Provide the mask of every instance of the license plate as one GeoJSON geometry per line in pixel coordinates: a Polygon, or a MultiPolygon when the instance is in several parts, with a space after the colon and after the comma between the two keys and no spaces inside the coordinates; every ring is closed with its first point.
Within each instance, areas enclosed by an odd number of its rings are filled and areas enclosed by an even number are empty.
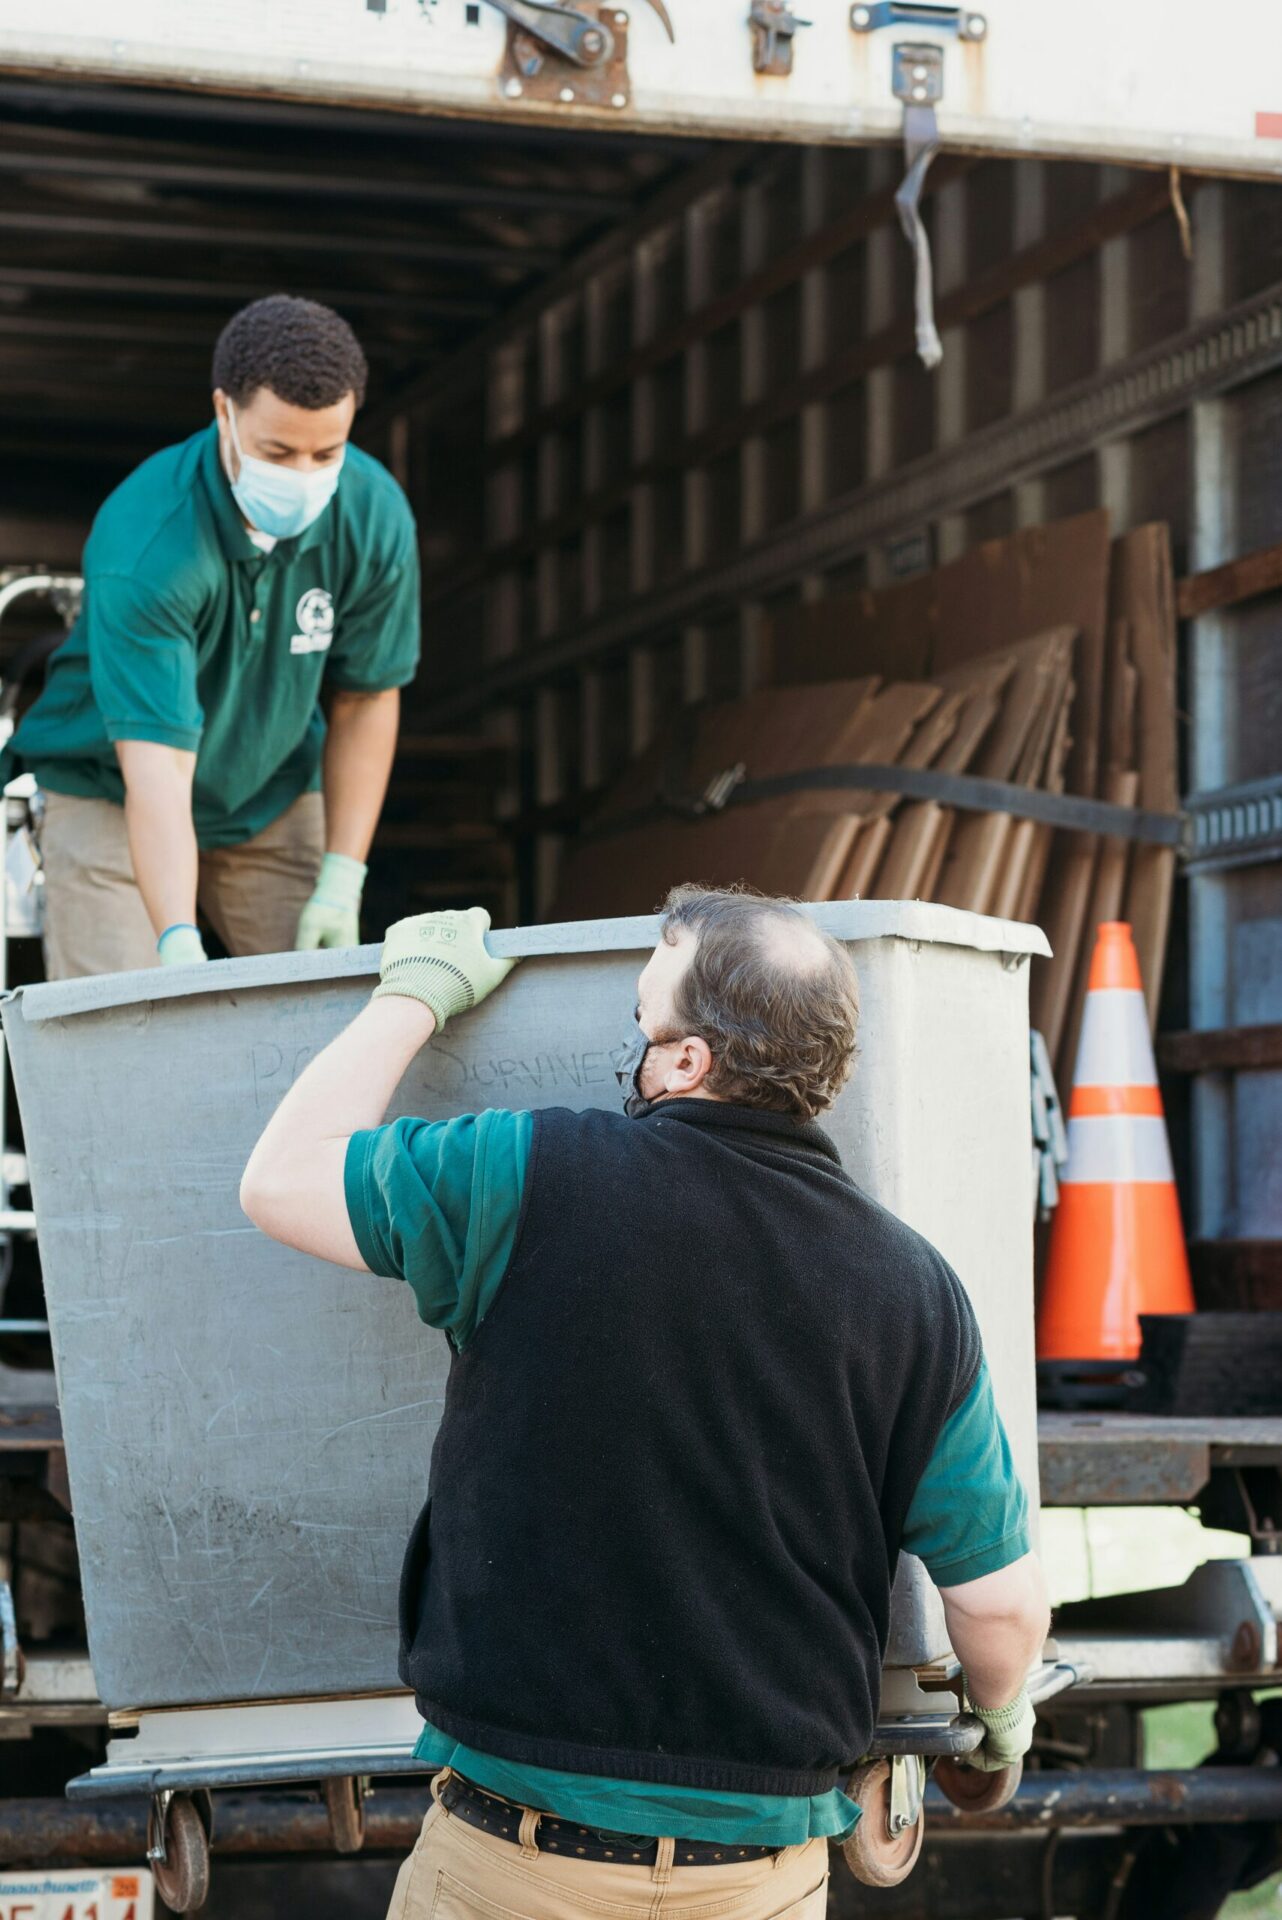
{"type": "Polygon", "coordinates": [[[154,1898],[152,1874],[147,1869],[97,1873],[73,1871],[0,1872],[0,1920],[153,1920],[154,1898]]]}

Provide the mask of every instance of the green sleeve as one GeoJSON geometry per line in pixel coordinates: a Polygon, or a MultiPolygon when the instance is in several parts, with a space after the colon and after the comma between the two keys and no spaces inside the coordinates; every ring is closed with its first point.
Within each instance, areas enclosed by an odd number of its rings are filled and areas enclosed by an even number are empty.
{"type": "Polygon", "coordinates": [[[971,1391],[944,1425],[925,1473],[914,1494],[901,1542],[903,1549],[920,1557],[937,1585],[958,1586],[1001,1569],[1030,1551],[1027,1497],[1013,1464],[1009,1442],[995,1402],[986,1360],[971,1391]]]}
{"type": "Polygon", "coordinates": [[[415,678],[420,654],[420,575],[416,533],[407,509],[407,528],[391,565],[381,573],[352,605],[341,610],[325,670],[326,682],[338,689],[359,692],[378,692],[407,685],[415,678]]]}
{"type": "Polygon", "coordinates": [[[93,696],[110,741],[144,740],[195,752],[199,748],[204,718],[197,692],[197,649],[193,618],[180,597],[161,584],[141,581],[127,574],[90,574],[85,599],[87,647],[93,696]]]}
{"type": "Polygon", "coordinates": [[[499,1291],[515,1241],[533,1130],[531,1114],[491,1110],[438,1123],[409,1118],[351,1136],[345,1162],[345,1198],[360,1255],[373,1273],[406,1280],[414,1292],[420,1317],[428,1324],[447,1331],[460,1349],[472,1338],[499,1291]]]}

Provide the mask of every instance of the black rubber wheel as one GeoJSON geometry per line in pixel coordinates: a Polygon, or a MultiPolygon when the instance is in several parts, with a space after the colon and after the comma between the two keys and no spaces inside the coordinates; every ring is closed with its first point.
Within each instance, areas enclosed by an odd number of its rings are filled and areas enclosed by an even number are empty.
{"type": "Polygon", "coordinates": [[[1023,1767],[1022,1759],[999,1771],[985,1771],[966,1765],[958,1758],[942,1757],[936,1763],[933,1777],[948,1800],[962,1812],[985,1813],[996,1811],[1004,1807],[1013,1799],[1022,1779],[1023,1767]]]}
{"type": "Polygon", "coordinates": [[[862,1815],[852,1834],[841,1844],[844,1857],[854,1877],[864,1885],[884,1888],[899,1885],[914,1868],[924,1840],[924,1814],[919,1816],[914,1826],[895,1836],[889,1830],[891,1760],[883,1758],[867,1762],[853,1772],[844,1791],[862,1808],[862,1815]]]}
{"type": "MultiPolygon", "coordinates": [[[[165,1861],[151,1861],[156,1888],[165,1904],[175,1913],[192,1913],[204,1905],[208,1896],[210,1880],[210,1851],[205,1826],[193,1801],[188,1796],[180,1795],[172,1799],[167,1812],[164,1829],[165,1861]]],[[[155,1844],[156,1811],[153,1803],[148,1825],[148,1846],[155,1844]]]]}
{"type": "Polygon", "coordinates": [[[352,1854],[362,1850],[365,1835],[364,1798],[359,1779],[353,1776],[331,1776],[323,1782],[322,1790],[334,1847],[341,1854],[352,1854]]]}

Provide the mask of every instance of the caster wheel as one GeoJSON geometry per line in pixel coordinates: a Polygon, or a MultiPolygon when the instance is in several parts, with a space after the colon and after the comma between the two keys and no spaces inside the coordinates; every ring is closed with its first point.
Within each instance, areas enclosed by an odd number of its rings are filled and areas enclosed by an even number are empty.
{"type": "Polygon", "coordinates": [[[214,1805],[210,1791],[204,1788],[198,1788],[191,1791],[191,1798],[203,1826],[207,1843],[212,1846],[214,1826],[214,1805]]]}
{"type": "Polygon", "coordinates": [[[353,1776],[332,1776],[323,1781],[322,1791],[334,1847],[341,1855],[359,1852],[364,1844],[364,1798],[361,1780],[353,1776]]]}
{"type": "Polygon", "coordinates": [[[192,1798],[177,1794],[166,1806],[153,1800],[148,1822],[148,1855],[158,1893],[171,1911],[183,1914],[197,1911],[208,1897],[210,1878],[210,1850],[205,1824],[192,1798]],[[156,1857],[163,1840],[164,1858],[156,1857]]]}
{"type": "Polygon", "coordinates": [[[883,1887],[897,1886],[911,1872],[921,1851],[924,1835],[924,1816],[919,1806],[915,1821],[897,1834],[891,1830],[891,1761],[883,1758],[865,1763],[852,1774],[844,1791],[862,1808],[862,1817],[851,1835],[841,1844],[845,1860],[855,1878],[866,1886],[883,1887]]]}
{"type": "Polygon", "coordinates": [[[1020,1759],[1010,1766],[995,1772],[987,1772],[967,1766],[952,1757],[944,1757],[937,1762],[934,1771],[934,1779],[948,1800],[962,1812],[981,1813],[994,1812],[1006,1806],[1014,1797],[1022,1778],[1023,1763],[1020,1759]]]}

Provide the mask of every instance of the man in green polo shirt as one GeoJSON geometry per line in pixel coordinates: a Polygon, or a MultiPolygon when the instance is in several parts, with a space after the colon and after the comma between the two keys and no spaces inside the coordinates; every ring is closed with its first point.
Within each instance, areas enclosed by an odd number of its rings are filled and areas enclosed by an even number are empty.
{"type": "Polygon", "coordinates": [[[419,577],[415,523],[404,493],[381,464],[348,442],[366,384],[366,362],[351,328],[325,306],[278,295],[240,310],[222,332],[213,355],[214,422],[187,441],[151,457],[104,502],[86,546],[84,609],[11,746],[43,794],[42,848],[46,893],[46,969],[51,978],[205,959],[198,909],[231,954],[357,944],[365,862],[382,806],[398,735],[399,689],[413,679],[419,655],[419,577]]]}
{"type": "Polygon", "coordinates": [[[939,1586],[970,1703],[987,1731],[972,1764],[1000,1770],[1027,1751],[1035,1724],[1024,1681],[1049,1627],[1044,1581],[969,1302],[939,1253],[855,1188],[815,1119],[839,1094],[855,1054],[858,991],[848,955],[791,903],[684,887],[669,898],[662,939],[638,980],[637,1027],[620,1070],[627,1114],[489,1111],[436,1123],[383,1116],[416,1051],[501,984],[511,965],[489,955],[483,911],[417,916],[390,929],[372,1003],[303,1073],[268,1124],[242,1180],[241,1201],[259,1228],[304,1253],[409,1283],[423,1321],[447,1332],[455,1352],[425,1506],[407,1552],[401,1588],[401,1671],[427,1722],[415,1753],[436,1775],[433,1807],[394,1892],[388,1920],[515,1913],[528,1920],[714,1912],[728,1920],[823,1920],[829,1840],[847,1836],[861,1816],[840,1782],[872,1737],[896,1556],[918,1553],[939,1586]]]}

